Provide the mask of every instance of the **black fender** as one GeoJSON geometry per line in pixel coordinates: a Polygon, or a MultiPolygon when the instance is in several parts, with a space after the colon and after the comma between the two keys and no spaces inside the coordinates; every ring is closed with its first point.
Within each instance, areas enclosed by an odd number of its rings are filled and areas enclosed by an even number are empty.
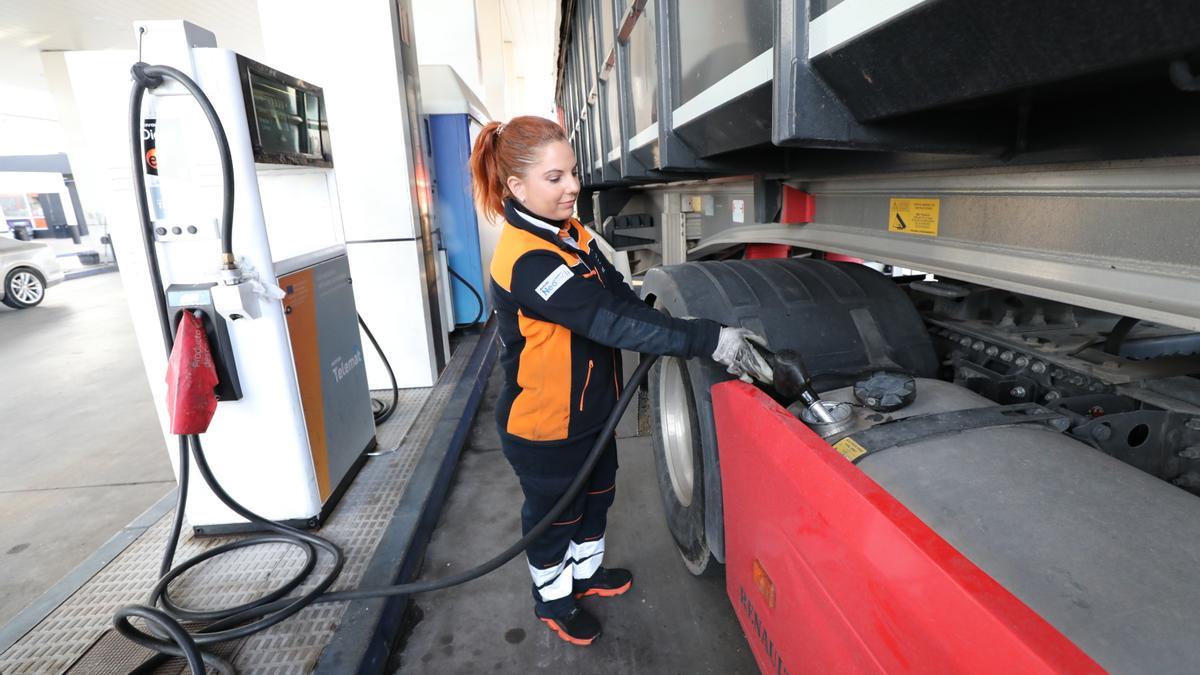
{"type": "MultiPolygon", "coordinates": [[[[934,377],[939,366],[927,329],[908,296],[893,280],[864,265],[802,258],[693,262],[648,270],[642,288],[643,297],[676,317],[708,318],[727,326],[742,326],[766,338],[772,350],[791,349],[802,354],[819,391],[847,385],[868,370],[883,368],[905,371],[919,377],[934,377]]],[[[710,385],[732,378],[710,359],[701,357],[688,361],[688,374],[693,384],[704,461],[705,533],[710,549],[717,560],[724,562],[723,506],[720,477],[720,458],[712,412],[710,385]]]]}

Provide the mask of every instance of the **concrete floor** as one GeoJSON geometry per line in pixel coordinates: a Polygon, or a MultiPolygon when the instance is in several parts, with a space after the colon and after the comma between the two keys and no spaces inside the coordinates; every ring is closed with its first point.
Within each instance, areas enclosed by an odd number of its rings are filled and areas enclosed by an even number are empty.
{"type": "Polygon", "coordinates": [[[5,623],[172,488],[174,481],[132,329],[119,274],[110,273],[68,281],[49,289],[42,306],[20,311],[0,307],[0,499],[0,624],[5,623]]]}
{"type": "MultiPolygon", "coordinates": [[[[471,673],[552,671],[582,673],[757,673],[757,668],[725,592],[723,578],[695,578],[685,570],[666,528],[656,481],[650,437],[637,437],[636,416],[631,409],[618,429],[620,464],[616,502],[610,514],[605,565],[631,568],[635,575],[634,587],[622,597],[584,601],[603,623],[603,634],[592,646],[576,647],[559,640],[533,615],[528,572],[523,554],[482,580],[416,598],[420,618],[399,655],[399,672],[471,673]]],[[[434,532],[424,563],[425,579],[456,573],[493,555],[519,536],[520,487],[501,451],[494,421],[494,408],[500,375],[494,373],[474,425],[438,528],[434,532]]]]}

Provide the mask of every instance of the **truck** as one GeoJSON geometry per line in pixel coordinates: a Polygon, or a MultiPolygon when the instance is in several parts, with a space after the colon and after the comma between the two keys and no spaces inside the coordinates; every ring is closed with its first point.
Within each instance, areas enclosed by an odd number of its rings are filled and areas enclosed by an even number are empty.
{"type": "Polygon", "coordinates": [[[1190,578],[1200,557],[1200,82],[1200,12],[1183,0],[1053,2],[1019,0],[562,0],[556,98],[583,183],[578,216],[627,257],[644,300],[674,317],[702,317],[752,329],[775,350],[798,353],[833,422],[818,420],[774,388],[744,385],[705,360],[660,359],[648,381],[649,416],[667,528],[692,575],[724,574],[730,600],[762,672],[1194,671],[1200,646],[1190,633],[1200,613],[1190,578]]]}

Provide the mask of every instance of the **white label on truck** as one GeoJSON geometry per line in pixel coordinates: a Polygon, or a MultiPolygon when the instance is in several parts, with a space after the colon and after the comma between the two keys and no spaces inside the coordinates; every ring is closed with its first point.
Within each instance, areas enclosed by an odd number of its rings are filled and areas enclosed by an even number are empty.
{"type": "Polygon", "coordinates": [[[732,202],[732,221],[736,223],[745,223],[745,204],[744,200],[738,199],[734,199],[732,202]]]}

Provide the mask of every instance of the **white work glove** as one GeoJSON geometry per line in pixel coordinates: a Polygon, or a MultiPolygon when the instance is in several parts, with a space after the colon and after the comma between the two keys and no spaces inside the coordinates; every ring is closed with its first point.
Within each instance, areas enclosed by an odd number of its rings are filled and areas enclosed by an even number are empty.
{"type": "Polygon", "coordinates": [[[766,341],[761,337],[746,329],[738,327],[724,327],[720,330],[718,346],[712,355],[713,360],[725,366],[727,371],[747,383],[753,383],[752,378],[768,384],[773,381],[773,369],[755,347],[755,343],[766,348],[766,341]]]}

